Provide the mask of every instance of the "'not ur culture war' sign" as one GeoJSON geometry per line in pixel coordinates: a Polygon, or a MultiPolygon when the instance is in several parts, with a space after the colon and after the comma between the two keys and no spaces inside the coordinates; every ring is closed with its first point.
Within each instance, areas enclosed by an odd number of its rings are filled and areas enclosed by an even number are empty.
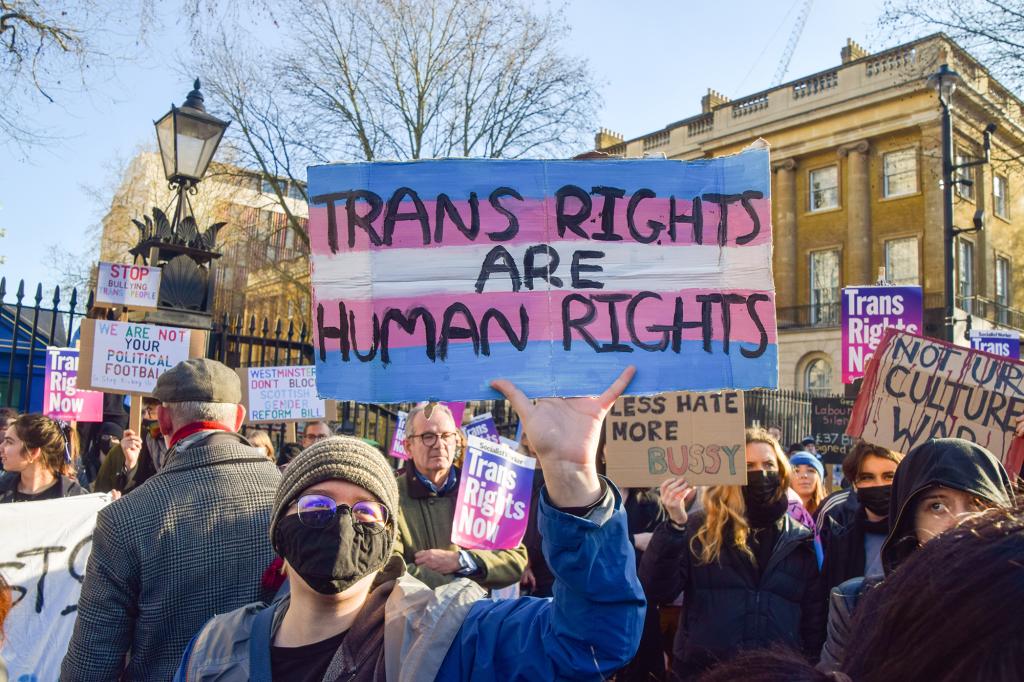
{"type": "Polygon", "coordinates": [[[923,303],[921,287],[869,286],[845,287],[842,291],[842,354],[843,362],[842,383],[850,383],[864,375],[865,368],[887,329],[892,328],[920,334],[922,327],[923,303]]]}
{"type": "Polygon", "coordinates": [[[704,390],[777,386],[777,352],[767,149],[753,149],[733,156],[689,162],[662,160],[545,161],[465,160],[341,164],[309,168],[311,265],[317,379],[320,396],[377,403],[422,399],[488,399],[498,397],[488,380],[506,376],[532,396],[599,394],[627,364],[639,367],[629,391],[642,394],[674,389],[704,390]]]}
{"type": "Polygon", "coordinates": [[[1020,469],[1019,453],[1011,451],[1011,444],[1019,448],[1021,440],[1014,436],[1016,418],[1024,413],[1024,363],[891,329],[885,336],[869,366],[855,404],[848,431],[849,435],[905,453],[929,439],[949,437],[963,438],[986,448],[1003,461],[1012,476],[1020,469]]]}

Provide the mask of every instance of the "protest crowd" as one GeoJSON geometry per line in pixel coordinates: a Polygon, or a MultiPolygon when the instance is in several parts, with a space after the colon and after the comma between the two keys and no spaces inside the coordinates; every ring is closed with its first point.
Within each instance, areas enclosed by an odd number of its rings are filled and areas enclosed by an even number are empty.
{"type": "MultiPolygon", "coordinates": [[[[619,488],[604,474],[603,421],[633,377],[629,368],[600,397],[530,401],[513,383],[493,381],[521,418],[520,451],[538,466],[524,498],[529,523],[511,548],[462,547],[455,543],[460,483],[469,477],[466,433],[446,403],[423,403],[407,414],[402,439],[406,460],[390,460],[374,443],[335,434],[328,420],[310,420],[276,457],[266,430],[242,430],[246,415],[237,374],[214,360],[193,358],[162,374],[145,408],[141,434],[108,421],[84,434],[42,414],[5,413],[0,502],[18,504],[107,491],[115,501],[99,509],[70,642],[60,665],[61,680],[446,680],[469,679],[763,680],[1022,679],[1024,658],[1005,638],[1019,624],[1024,522],[1013,476],[993,453],[965,439],[932,438],[905,454],[859,441],[843,461],[843,486],[826,495],[826,471],[817,455],[802,449],[787,455],[773,429],[746,428],[746,485],[703,485],[669,476],[656,488],[619,488]]],[[[20,594],[3,588],[0,614],[7,615],[20,594]]]]}

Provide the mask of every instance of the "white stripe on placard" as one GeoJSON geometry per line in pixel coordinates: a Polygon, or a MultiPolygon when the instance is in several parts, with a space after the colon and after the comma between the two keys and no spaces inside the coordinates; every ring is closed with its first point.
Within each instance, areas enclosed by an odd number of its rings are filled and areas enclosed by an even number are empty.
{"type": "MultiPolygon", "coordinates": [[[[581,270],[579,278],[602,282],[606,291],[643,290],[657,292],[679,291],[683,289],[774,290],[771,266],[772,244],[738,247],[679,245],[658,246],[623,242],[611,243],[592,242],[587,244],[552,244],[560,259],[553,275],[561,278],[565,289],[571,288],[570,269],[575,251],[600,251],[605,255],[599,258],[580,258],[583,266],[599,266],[601,271],[581,270]]],[[[312,281],[318,299],[358,300],[472,292],[488,254],[496,245],[449,246],[443,249],[401,249],[354,252],[312,256],[312,281]]],[[[501,272],[490,275],[483,292],[499,293],[513,291],[510,276],[501,272]]],[[[520,275],[524,277],[524,256],[529,245],[514,245],[507,248],[520,275]]],[[[534,258],[535,269],[543,268],[548,261],[547,254],[541,253],[534,258]]],[[[548,285],[538,278],[533,290],[542,290],[548,285]]]]}

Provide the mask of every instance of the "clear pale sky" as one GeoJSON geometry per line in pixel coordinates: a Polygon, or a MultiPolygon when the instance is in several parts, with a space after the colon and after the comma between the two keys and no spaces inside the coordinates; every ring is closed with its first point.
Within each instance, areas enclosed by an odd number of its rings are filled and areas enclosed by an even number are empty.
{"type": "MultiPolygon", "coordinates": [[[[597,124],[633,138],[699,112],[699,100],[709,87],[734,98],[769,88],[803,0],[749,0],[708,3],[686,0],[576,0],[568,4],[566,13],[571,32],[566,44],[569,51],[587,58],[602,86],[604,105],[597,124]]],[[[49,245],[58,243],[75,253],[86,251],[85,232],[101,218],[103,212],[83,186],[111,186],[111,165],[116,159],[130,157],[140,145],[154,145],[153,121],[168,110],[170,103],[181,104],[192,83],[175,71],[175,47],[189,44],[173,20],[166,29],[150,37],[151,48],[134,62],[119,66],[114,80],[96,85],[88,94],[70,98],[38,111],[37,125],[53,126],[67,138],[55,145],[31,150],[28,159],[15,158],[0,148],[0,225],[7,233],[0,241],[0,252],[7,257],[0,269],[11,291],[22,277],[33,290],[38,281],[48,288],[57,281],[48,264],[49,245]]],[[[815,0],[786,77],[795,78],[840,64],[839,51],[849,36],[873,52],[919,36],[885,36],[876,23],[883,1],[815,0]]]]}

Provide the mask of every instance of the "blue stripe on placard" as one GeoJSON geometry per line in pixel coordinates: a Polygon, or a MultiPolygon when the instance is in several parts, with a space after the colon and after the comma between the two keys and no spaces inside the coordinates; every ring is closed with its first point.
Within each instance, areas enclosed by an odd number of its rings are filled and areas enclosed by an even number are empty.
{"type": "MultiPolygon", "coordinates": [[[[650,189],[659,196],[672,196],[688,200],[706,193],[737,194],[747,191],[759,191],[767,198],[770,194],[769,155],[767,149],[752,149],[735,155],[696,161],[657,159],[600,160],[596,161],[460,159],[428,160],[405,162],[343,163],[308,167],[309,197],[353,190],[369,190],[386,199],[399,187],[410,187],[424,200],[434,200],[439,193],[446,193],[454,200],[464,200],[474,191],[484,200],[498,187],[512,187],[525,199],[539,199],[552,196],[558,188],[571,183],[589,190],[598,186],[610,186],[623,189],[627,197],[640,188],[650,189]]],[[[326,204],[311,201],[312,206],[326,204]]]]}
{"type": "Polygon", "coordinates": [[[489,381],[498,377],[511,380],[530,397],[585,395],[602,393],[628,364],[637,365],[637,373],[629,387],[627,394],[646,394],[678,390],[703,391],[725,389],[776,388],[778,383],[778,346],[772,343],[758,359],[746,359],[739,350],[750,345],[732,342],[728,356],[721,351],[721,342],[712,342],[712,353],[703,352],[701,341],[682,341],[681,354],[642,351],[606,353],[590,352],[580,340],[571,352],[548,343],[528,344],[522,352],[507,343],[492,344],[490,357],[475,356],[471,344],[453,344],[445,361],[429,362],[422,347],[397,348],[390,351],[391,363],[384,368],[378,358],[369,362],[342,362],[339,351],[328,351],[326,362],[317,361],[317,387],[321,398],[381,403],[427,400],[477,400],[501,398],[499,394],[489,387],[489,381]]]}

